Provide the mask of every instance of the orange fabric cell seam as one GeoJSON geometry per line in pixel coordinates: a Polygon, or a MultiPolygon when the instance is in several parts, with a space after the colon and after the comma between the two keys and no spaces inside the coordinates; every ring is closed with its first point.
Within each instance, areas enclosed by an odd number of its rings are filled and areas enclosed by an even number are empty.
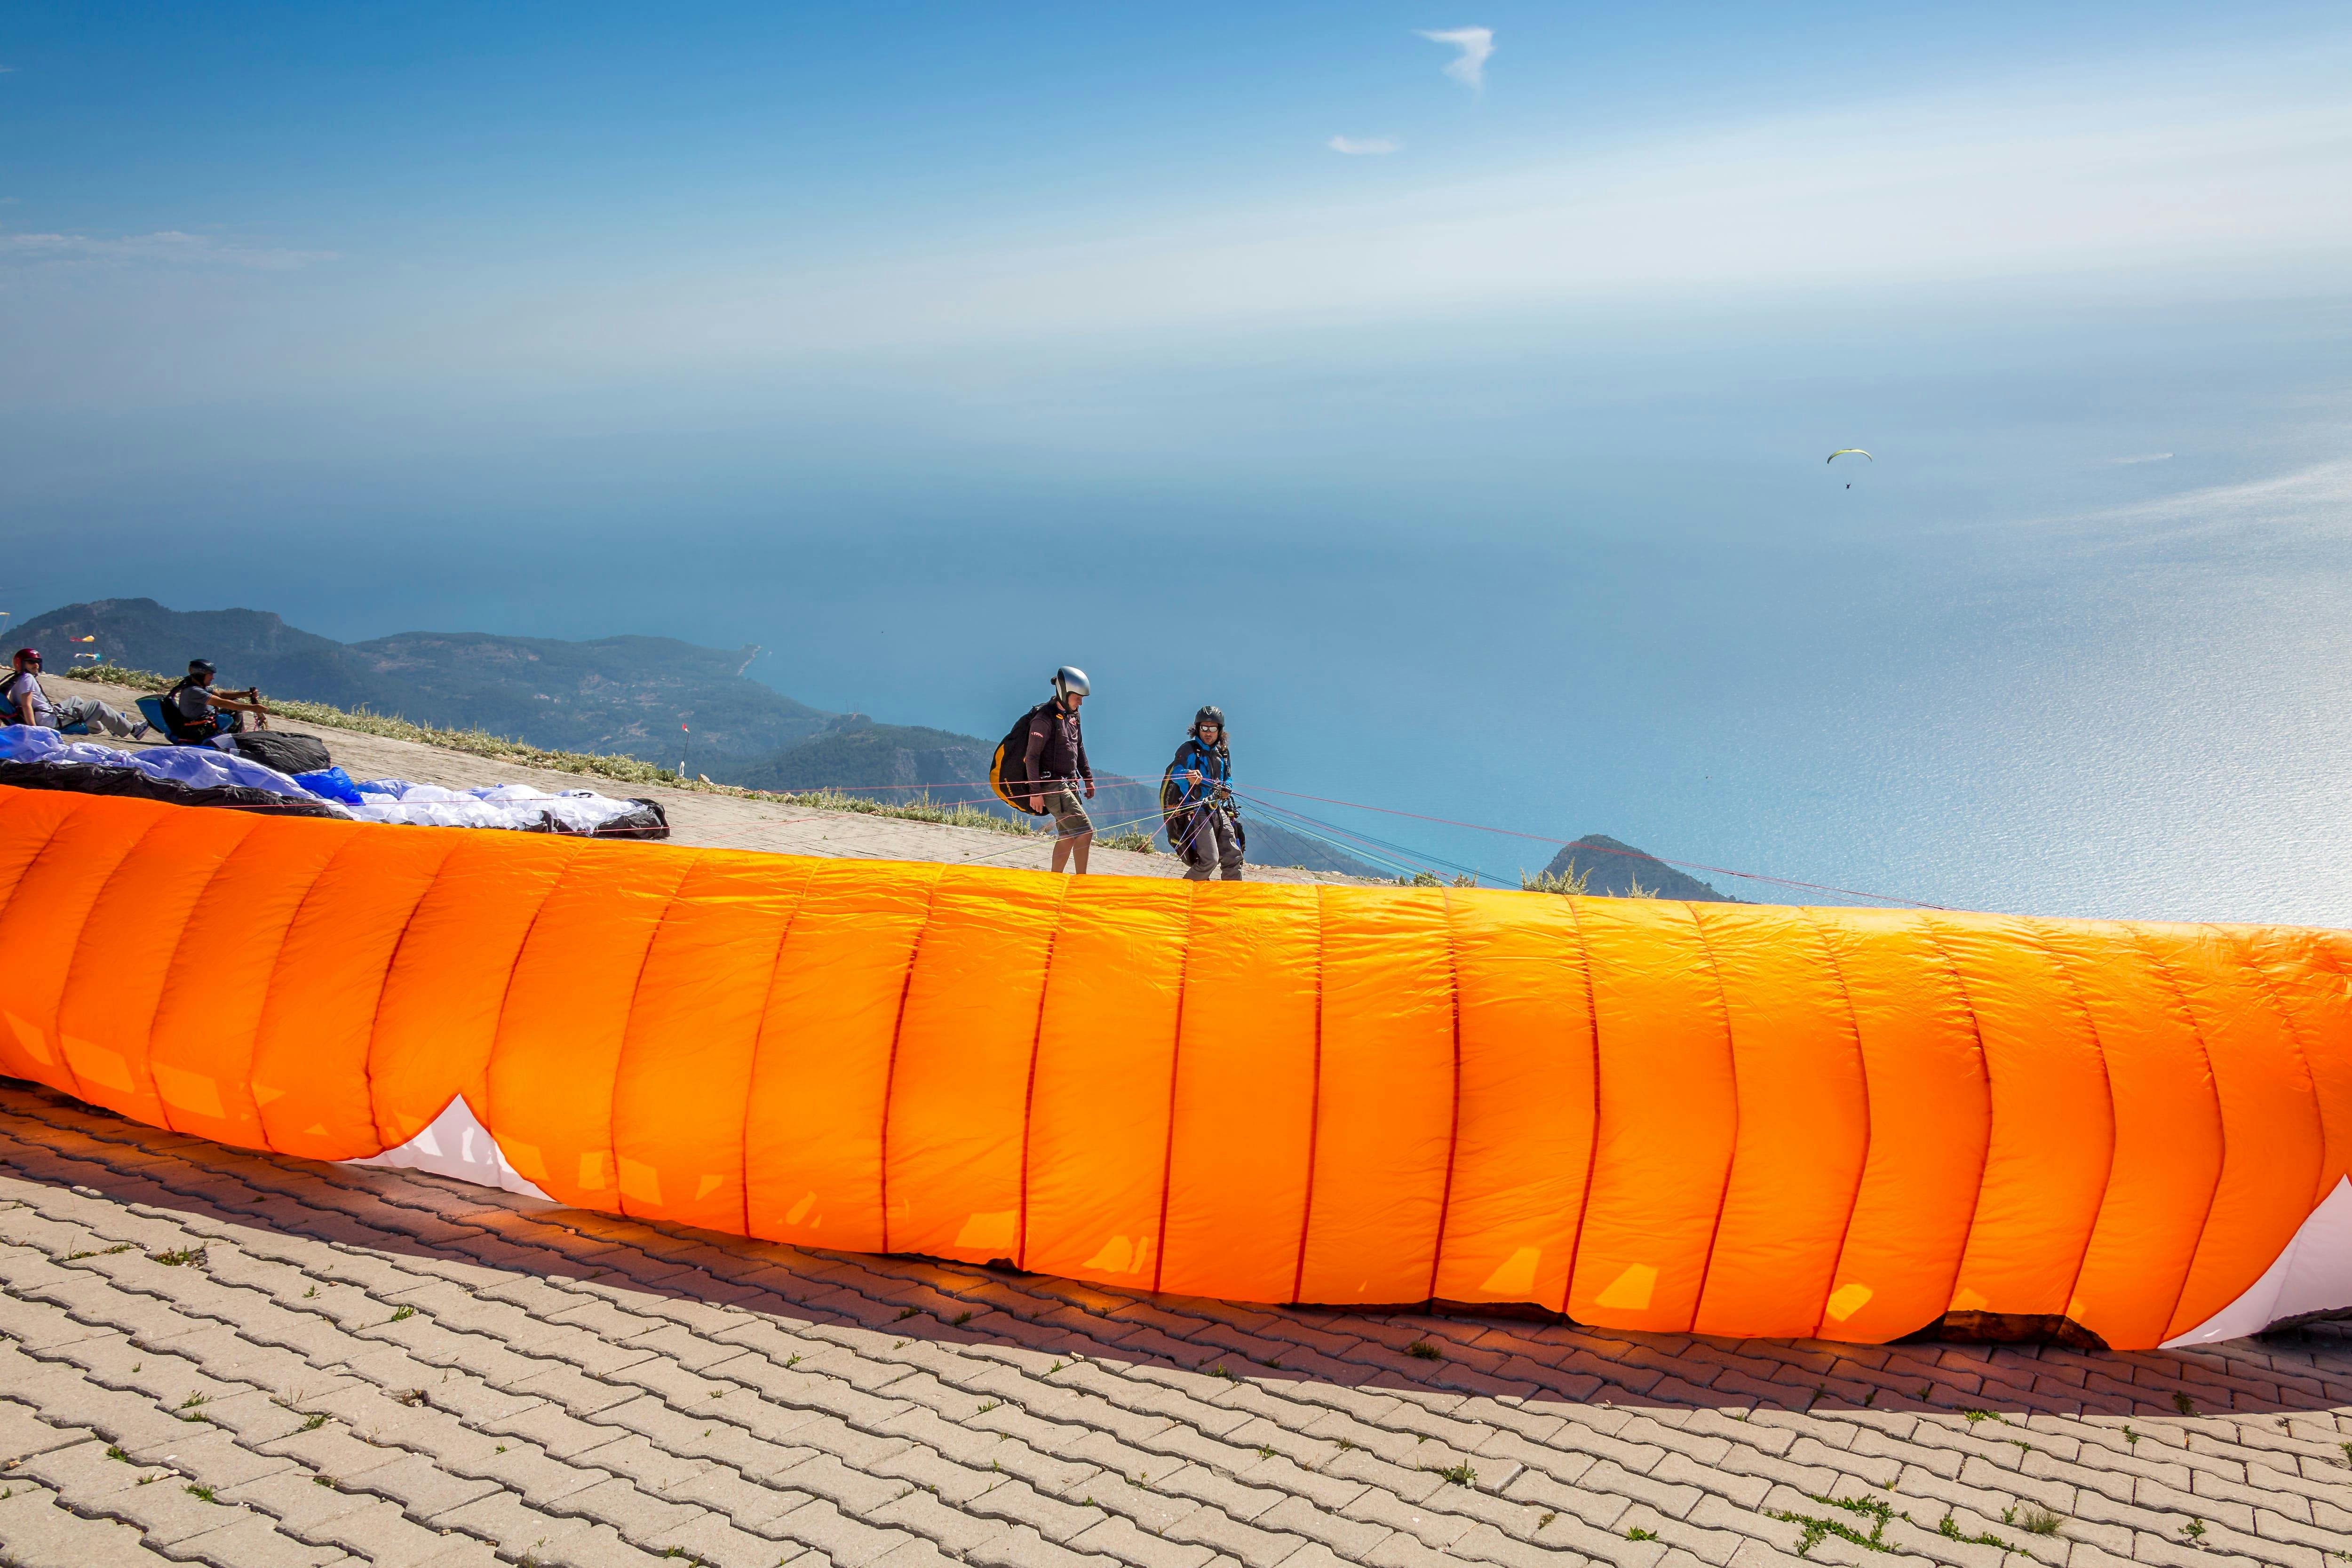
{"type": "Polygon", "coordinates": [[[2037,1315],[2064,1313],[2105,1190],[2115,1146],[2110,1091],[2095,1028],[2082,999],[2041,933],[2025,922],[2000,917],[1937,915],[1930,922],[1972,998],[1986,1063],[1992,1116],[1979,1194],[1950,1305],[1956,1310],[1987,1310],[1995,1300],[2015,1304],[2002,1310],[2037,1315]]]}
{"type": "Polygon", "coordinates": [[[93,1054],[78,1065],[58,1030],[61,999],[87,922],[107,884],[141,837],[159,825],[157,818],[121,812],[121,801],[82,801],[22,871],[16,896],[0,918],[0,951],[8,954],[9,982],[1,996],[0,1068],[87,1100],[133,1099],[127,1068],[93,1054]],[[98,1076],[86,1084],[79,1069],[86,1067],[98,1076]]]}
{"type": "Polygon", "coordinates": [[[1818,1333],[1861,1342],[1883,1342],[1925,1328],[1947,1311],[1975,1205],[1990,1133],[1990,1104],[1973,1019],[1950,962],[1916,916],[1894,910],[1811,911],[1840,968],[1862,1044],[1872,1138],[1818,1333]]]}
{"type": "Polygon", "coordinates": [[[1591,1144],[1594,1096],[1590,1008],[1574,911],[1566,899],[1465,891],[1448,897],[1460,990],[1462,1097],[1449,1215],[1433,1293],[1442,1301],[1557,1303],[1564,1297],[1591,1144]]]}
{"type": "Polygon", "coordinates": [[[1313,1206],[1307,1215],[1301,1300],[1339,1303],[1406,1302],[1428,1298],[1454,1131],[1455,988],[1444,893],[1435,891],[1401,900],[1370,889],[1335,888],[1321,890],[1320,1083],[1317,1093],[1313,1206]]]}
{"type": "MultiPolygon", "coordinates": [[[[272,1148],[262,1110],[268,1088],[257,1079],[255,1052],[286,937],[311,889],[335,858],[361,841],[351,825],[296,819],[257,819],[206,885],[182,928],[153,1026],[150,1058],[159,1078],[172,1071],[209,1079],[217,1089],[221,1115],[205,1135],[249,1147],[272,1148]]],[[[174,1123],[197,1131],[197,1117],[174,1109],[174,1123]]]]}
{"type": "Polygon", "coordinates": [[[1715,910],[1693,906],[1721,972],[1738,1068],[1738,1142],[1695,1329],[1699,1332],[1759,1332],[1795,1337],[1811,1334],[1822,1315],[1870,1141],[1870,1117],[1858,1036],[1834,965],[1816,930],[1800,910],[1744,911],[1729,920],[1715,910]]]}
{"type": "Polygon", "coordinates": [[[1017,1245],[1021,1200],[1021,1132],[1030,1096],[1029,1070],[1045,986],[1045,963],[1068,884],[1024,879],[1007,886],[988,871],[950,870],[941,879],[908,992],[898,1042],[888,1141],[891,1248],[982,1263],[1012,1257],[1017,1245]]]}
{"type": "Polygon", "coordinates": [[[265,1134],[280,1152],[324,1160],[367,1157],[382,1148],[366,1069],[385,975],[410,918],[457,844],[420,833],[385,841],[362,839],[349,844],[323,868],[290,921],[267,988],[268,998],[256,1026],[252,1075],[265,1134]]]}
{"type": "Polygon", "coordinates": [[[1586,900],[1580,908],[1587,947],[1592,955],[1601,1044],[1600,1148],[1570,1293],[1569,1314],[1580,1322],[1631,1329],[1685,1331],[1693,1321],[1729,1167],[1738,1114],[1730,1046],[1716,973],[1688,906],[1647,900],[1586,900]]]}
{"type": "Polygon", "coordinates": [[[499,1145],[512,1167],[558,1201],[614,1213],[622,1207],[612,1130],[614,1092],[627,1019],[656,932],[695,860],[694,854],[639,857],[634,845],[584,846],[579,866],[544,901],[516,962],[488,1069],[488,1093],[499,1145]]]}
{"type": "Polygon", "coordinates": [[[219,1086],[209,1074],[163,1068],[159,1077],[151,1058],[153,1025],[185,921],[215,874],[242,841],[252,823],[190,814],[164,819],[145,833],[95,900],[61,994],[57,1026],[73,1058],[106,1061],[121,1075],[113,1086],[83,1075],[92,1100],[152,1125],[173,1126],[186,1119],[185,1130],[211,1136],[225,1131],[219,1086]]]}
{"type": "Polygon", "coordinates": [[[760,855],[709,853],[698,860],[679,888],[653,941],[631,1006],[614,1079],[612,1114],[617,1184],[623,1211],[634,1216],[724,1230],[740,1229],[745,1203],[744,1129],[752,1064],[776,957],[811,869],[809,862],[782,862],[760,855]]]}
{"type": "Polygon", "coordinates": [[[747,1120],[748,1204],[751,1234],[772,1239],[846,1249],[879,1250],[884,1242],[882,1134],[891,1052],[913,963],[940,868],[829,861],[814,868],[778,959],[755,1058],[747,1120]]]}
{"type": "Polygon", "coordinates": [[[1021,1268],[1149,1289],[1155,1270],[1168,1137],[1169,1095],[1190,911],[1190,894],[1172,898],[1156,883],[1090,877],[1073,882],[1054,951],[1054,972],[1039,1023],[1034,1092],[1029,1100],[1028,1208],[1021,1268]]]}
{"type": "Polygon", "coordinates": [[[2115,1344],[2149,1345],[2159,1342],[2183,1287],[2222,1162],[2222,1125],[2204,1047],[2179,996],[2126,927],[2049,923],[2036,926],[2071,972],[2097,1026],[2114,1107],[2114,1159],[2092,1236],[2065,1310],[2068,1317],[2115,1344]]]}
{"type": "Polygon", "coordinates": [[[2182,1296],[2168,1327],[2167,1338],[2190,1331],[2236,1298],[2273,1259],[2309,1214],[2323,1158],[2323,1133],[2313,1080],[2261,978],[2245,971],[2242,946],[2227,928],[2135,925],[2180,981],[2211,1063],[2223,1126],[2223,1165],[2182,1296]]]}
{"type": "Polygon", "coordinates": [[[2273,986],[2294,1022],[2301,1049],[2313,1078],[2323,1124],[2324,1144],[2322,1165],[2314,1201],[2323,1200],[2352,1170],[2352,978],[2344,968],[2352,959],[2352,945],[2339,932],[2255,929],[2246,931],[2249,959],[2273,986]]]}
{"type": "Polygon", "coordinates": [[[1219,883],[1201,887],[1192,914],[1181,1025],[1160,1289],[1185,1294],[1272,1301],[1288,1296],[1296,1274],[1307,1173],[1308,1121],[1312,1107],[1318,893],[1314,888],[1219,883]]]}
{"type": "Polygon", "coordinates": [[[575,839],[530,834],[519,844],[487,835],[460,837],[410,917],[385,975],[369,1047],[368,1068],[379,1140],[387,1148],[404,1142],[437,1118],[456,1098],[463,1097],[475,1115],[491,1126],[497,1119],[487,1090],[488,1064],[518,957],[541,909],[586,847],[575,839]]]}

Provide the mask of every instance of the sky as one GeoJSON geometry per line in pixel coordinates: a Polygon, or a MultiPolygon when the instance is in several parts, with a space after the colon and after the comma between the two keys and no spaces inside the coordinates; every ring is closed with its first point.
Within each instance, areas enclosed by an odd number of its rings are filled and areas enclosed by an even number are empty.
{"type": "Polygon", "coordinates": [[[698,6],[12,6],[0,19],[0,522],[19,617],[81,598],[148,595],[181,609],[247,604],[347,639],[419,628],[761,644],[756,676],[819,706],[992,735],[1067,661],[1095,676],[1095,748],[1124,769],[1154,771],[1200,700],[1231,710],[1244,782],[1417,814],[1321,816],[1507,882],[1567,837],[1601,830],[1678,859],[1960,906],[2088,915],[2352,921],[2342,785],[2352,598],[2352,23],[2326,5],[1428,6],[1376,5],[1162,8],[698,6]]]}

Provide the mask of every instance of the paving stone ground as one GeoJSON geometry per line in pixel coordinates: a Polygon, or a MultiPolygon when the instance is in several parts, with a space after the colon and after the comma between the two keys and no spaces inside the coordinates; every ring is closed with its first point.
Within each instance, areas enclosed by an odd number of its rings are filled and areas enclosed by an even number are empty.
{"type": "Polygon", "coordinates": [[[1635,1568],[1926,1560],[1959,1568],[2352,1563],[2352,1331],[2325,1324],[2192,1353],[2088,1353],[2050,1347],[1855,1346],[1619,1333],[1504,1319],[1319,1312],[1135,1294],[917,1259],[825,1254],[572,1211],[418,1174],[320,1165],[184,1139],[0,1079],[0,1562],[28,1568],[194,1562],[239,1568],[340,1564],[667,1564],[1150,1568],[1607,1564],[1635,1568]]]}

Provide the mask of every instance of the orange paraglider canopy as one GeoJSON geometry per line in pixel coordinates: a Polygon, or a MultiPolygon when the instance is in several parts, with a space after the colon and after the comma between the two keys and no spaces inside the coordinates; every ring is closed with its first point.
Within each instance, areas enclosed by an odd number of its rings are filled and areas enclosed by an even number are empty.
{"type": "Polygon", "coordinates": [[[479,1121],[515,1178],[566,1203],[787,1242],[1011,1263],[1108,1283],[1261,1301],[1521,1303],[1622,1329],[1884,1341],[1935,1326],[2086,1335],[2126,1347],[2215,1332],[2296,1299],[2281,1260],[2352,1206],[2352,946],[2340,932],[1670,902],[1494,891],[1094,879],[235,816],[142,802],[0,788],[0,946],[14,961],[0,1022],[0,1068],[157,1126],[310,1158],[349,1161],[400,1149],[445,1113],[479,1121]]]}

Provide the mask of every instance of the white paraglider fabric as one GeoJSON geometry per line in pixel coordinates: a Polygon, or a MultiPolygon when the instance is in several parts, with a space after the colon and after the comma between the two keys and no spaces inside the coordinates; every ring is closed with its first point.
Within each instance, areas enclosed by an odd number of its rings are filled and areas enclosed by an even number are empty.
{"type": "Polygon", "coordinates": [[[326,773],[292,777],[237,754],[197,746],[159,746],[132,751],[70,740],[53,731],[12,724],[0,727],[0,761],[75,764],[130,770],[198,788],[241,786],[324,805],[340,816],[377,823],[534,831],[557,830],[583,836],[641,809],[635,800],[611,798],[583,788],[550,793],[519,783],[457,789],[393,778],[361,781],[322,784],[326,773]]]}
{"type": "Polygon", "coordinates": [[[404,1144],[370,1157],[341,1162],[357,1166],[420,1170],[551,1202],[547,1194],[510,1167],[495,1141],[460,1094],[431,1123],[404,1144]]]}
{"type": "Polygon", "coordinates": [[[519,783],[459,790],[395,779],[359,781],[359,803],[341,805],[341,810],[354,819],[382,823],[529,830],[550,818],[572,833],[587,834],[609,820],[637,809],[635,803],[579,790],[550,794],[519,783]]]}
{"type": "Polygon", "coordinates": [[[2164,1348],[2180,1348],[2252,1335],[2282,1321],[2324,1312],[2352,1311],[2352,1178],[2339,1177],[2338,1183],[2298,1230],[2268,1269],[2236,1300],[2193,1330],[2165,1342],[2164,1348]]]}
{"type": "Polygon", "coordinates": [[[0,726],[0,760],[124,768],[199,788],[242,786],[306,800],[313,798],[294,778],[237,754],[200,746],[155,747],[134,752],[69,739],[55,731],[20,725],[0,726]]]}

